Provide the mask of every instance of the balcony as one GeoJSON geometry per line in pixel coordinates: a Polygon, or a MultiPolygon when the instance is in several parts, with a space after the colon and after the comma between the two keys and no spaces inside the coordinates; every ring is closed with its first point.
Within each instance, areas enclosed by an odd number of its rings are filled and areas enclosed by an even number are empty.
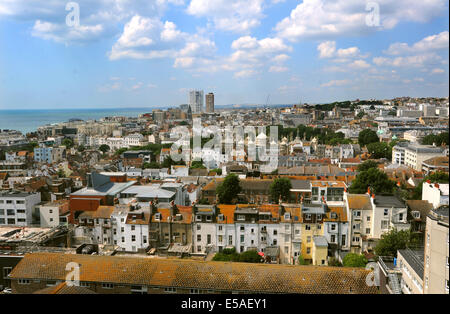
{"type": "Polygon", "coordinates": [[[391,221],[390,224],[390,228],[394,229],[394,228],[398,230],[399,231],[405,230],[409,230],[410,228],[410,224],[405,222],[395,222],[391,221]]]}

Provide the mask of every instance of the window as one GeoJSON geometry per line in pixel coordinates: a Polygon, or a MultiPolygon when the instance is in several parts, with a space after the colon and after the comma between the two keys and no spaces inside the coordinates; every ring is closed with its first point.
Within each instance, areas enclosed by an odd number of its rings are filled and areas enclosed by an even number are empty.
{"type": "Polygon", "coordinates": [[[290,236],[289,235],[285,235],[285,242],[289,242],[290,240],[290,236]]]}
{"type": "Polygon", "coordinates": [[[218,228],[219,231],[222,231],[223,227],[222,225],[219,225],[218,228]]]}
{"type": "Polygon", "coordinates": [[[331,235],[330,241],[331,243],[335,243],[336,241],[336,236],[335,235],[331,235]]]}
{"type": "Polygon", "coordinates": [[[244,235],[241,235],[240,238],[240,242],[244,242],[245,240],[245,239],[244,235]]]}
{"type": "Polygon", "coordinates": [[[230,234],[229,239],[229,243],[227,244],[232,245],[233,243],[233,238],[230,234]]]}
{"type": "Polygon", "coordinates": [[[331,224],[331,230],[334,231],[336,230],[336,224],[331,224]]]}
{"type": "Polygon", "coordinates": [[[403,213],[399,213],[399,221],[403,221],[404,214],[403,213]]]}
{"type": "Polygon", "coordinates": [[[368,217],[366,218],[368,222],[372,219],[371,218],[370,216],[366,216],[368,217]]]}
{"type": "Polygon", "coordinates": [[[18,283],[22,285],[26,285],[30,284],[30,280],[26,279],[20,279],[19,278],[18,283]]]}
{"type": "Polygon", "coordinates": [[[307,243],[310,243],[311,241],[311,236],[308,236],[307,239],[307,243]]]}
{"type": "Polygon", "coordinates": [[[211,244],[211,236],[209,233],[207,236],[207,244],[211,244]]]}
{"type": "Polygon", "coordinates": [[[370,234],[371,229],[370,228],[366,228],[366,234],[370,234]]]}
{"type": "Polygon", "coordinates": [[[312,249],[308,247],[306,251],[307,254],[310,254],[311,250],[312,249]]]}
{"type": "Polygon", "coordinates": [[[344,235],[342,235],[341,245],[344,246],[346,245],[346,236],[344,235]]]}
{"type": "Polygon", "coordinates": [[[121,227],[121,231],[123,234],[124,230],[124,227],[121,227]]]}
{"type": "Polygon", "coordinates": [[[311,214],[305,214],[305,220],[310,220],[311,218],[311,214]]]}
{"type": "Polygon", "coordinates": [[[277,235],[277,230],[273,230],[273,235],[277,235]]]}
{"type": "Polygon", "coordinates": [[[356,217],[360,217],[361,215],[361,211],[354,211],[354,216],[356,217]]]}
{"type": "Polygon", "coordinates": [[[197,224],[197,231],[201,230],[201,225],[199,224],[197,224]]]}
{"type": "Polygon", "coordinates": [[[224,236],[220,235],[218,237],[218,242],[221,243],[223,242],[223,237],[224,236]]]}
{"type": "Polygon", "coordinates": [[[310,225],[306,224],[305,226],[305,230],[311,230],[311,229],[310,225]]]}
{"type": "Polygon", "coordinates": [[[7,219],[7,223],[11,225],[15,225],[16,223],[15,224],[15,219],[13,218],[11,219],[7,219]]]}
{"type": "Polygon", "coordinates": [[[143,243],[145,243],[146,245],[147,241],[147,236],[143,236],[143,243]]]}
{"type": "Polygon", "coordinates": [[[5,224],[5,219],[4,218],[0,218],[0,224],[5,224]]]}
{"type": "Polygon", "coordinates": [[[201,235],[199,235],[201,234],[197,235],[197,241],[200,242],[201,240],[201,235]]]}
{"type": "Polygon", "coordinates": [[[322,220],[322,215],[320,214],[317,215],[317,220],[322,220]]]}
{"type": "Polygon", "coordinates": [[[54,286],[58,283],[55,281],[47,281],[46,285],[49,286],[54,286]]]}
{"type": "Polygon", "coordinates": [[[381,229],[388,229],[389,225],[389,221],[385,220],[384,220],[382,221],[381,222],[381,229]]]}
{"type": "Polygon", "coordinates": [[[80,283],[80,287],[90,287],[90,284],[87,282],[85,282],[81,281],[80,283]]]}
{"type": "Polygon", "coordinates": [[[388,209],[384,209],[384,216],[388,216],[389,214],[389,210],[388,209]]]}
{"type": "Polygon", "coordinates": [[[3,278],[7,278],[7,277],[10,273],[12,271],[12,267],[3,267],[3,278]]]}
{"type": "Polygon", "coordinates": [[[125,242],[125,237],[123,237],[121,238],[122,242],[125,242]]]}
{"type": "Polygon", "coordinates": [[[102,283],[102,288],[105,289],[113,289],[114,285],[110,283],[102,283]]]}
{"type": "Polygon", "coordinates": [[[134,235],[131,236],[131,240],[132,242],[136,241],[136,236],[134,235]]]}
{"type": "Polygon", "coordinates": [[[15,210],[13,209],[7,209],[7,215],[12,216],[10,215],[15,215],[15,210]]]}
{"type": "Polygon", "coordinates": [[[199,294],[200,293],[199,289],[190,289],[190,294],[199,294]]]}
{"type": "Polygon", "coordinates": [[[164,288],[164,291],[167,293],[176,293],[177,291],[177,289],[173,287],[168,287],[164,288]]]}
{"type": "Polygon", "coordinates": [[[243,232],[245,231],[245,228],[242,224],[240,227],[240,231],[243,232]]]}
{"type": "Polygon", "coordinates": [[[135,226],[133,224],[131,227],[131,231],[134,231],[135,230],[135,226]]]}

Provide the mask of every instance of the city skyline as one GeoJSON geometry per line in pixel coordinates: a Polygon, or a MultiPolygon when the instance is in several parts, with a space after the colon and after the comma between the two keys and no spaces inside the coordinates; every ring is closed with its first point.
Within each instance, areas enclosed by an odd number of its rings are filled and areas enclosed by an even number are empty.
{"type": "Polygon", "coordinates": [[[79,26],[68,26],[65,19],[75,12],[65,1],[47,2],[36,0],[31,3],[23,1],[0,1],[0,109],[33,109],[158,107],[184,104],[188,90],[199,88],[215,94],[217,106],[248,103],[263,104],[290,104],[299,102],[318,103],[352,99],[381,99],[405,96],[420,97],[448,97],[448,0],[379,2],[306,0],[302,2],[290,0],[243,0],[206,2],[201,0],[113,1],[78,1],[80,15],[79,26]]]}

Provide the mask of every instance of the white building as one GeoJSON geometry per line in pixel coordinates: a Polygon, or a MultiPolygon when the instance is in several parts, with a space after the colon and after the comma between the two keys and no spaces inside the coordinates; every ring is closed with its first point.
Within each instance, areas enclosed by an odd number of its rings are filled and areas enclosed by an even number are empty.
{"type": "Polygon", "coordinates": [[[371,233],[372,238],[376,239],[380,239],[382,234],[387,232],[392,229],[403,230],[409,230],[410,226],[407,219],[407,207],[404,203],[394,196],[385,196],[377,195],[379,196],[372,195],[371,200],[373,215],[371,233]]]}
{"type": "Polygon", "coordinates": [[[442,205],[449,205],[449,184],[432,183],[428,179],[428,181],[423,183],[422,190],[422,200],[425,200],[432,204],[433,204],[433,208],[437,208],[442,205]]]}
{"type": "Polygon", "coordinates": [[[204,92],[201,90],[191,90],[189,93],[189,104],[191,108],[193,114],[198,114],[203,112],[204,98],[204,92]]]}
{"type": "Polygon", "coordinates": [[[0,225],[27,226],[32,225],[32,217],[34,206],[41,202],[41,193],[13,192],[0,192],[0,225]]]}

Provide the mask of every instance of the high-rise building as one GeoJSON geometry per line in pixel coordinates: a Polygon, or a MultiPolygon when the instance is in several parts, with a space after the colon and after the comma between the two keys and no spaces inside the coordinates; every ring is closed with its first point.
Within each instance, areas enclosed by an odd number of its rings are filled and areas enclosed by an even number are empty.
{"type": "Polygon", "coordinates": [[[214,111],[214,94],[212,93],[210,93],[206,95],[206,112],[211,113],[215,112],[214,111]]]}
{"type": "Polygon", "coordinates": [[[449,240],[449,207],[447,204],[436,209],[431,210],[427,217],[426,224],[426,229],[425,248],[424,253],[425,257],[424,266],[424,294],[448,294],[449,292],[449,240]]]}
{"type": "Polygon", "coordinates": [[[204,92],[201,90],[191,90],[189,93],[189,104],[191,107],[192,113],[195,114],[202,113],[203,111],[204,96],[204,92]]]}

